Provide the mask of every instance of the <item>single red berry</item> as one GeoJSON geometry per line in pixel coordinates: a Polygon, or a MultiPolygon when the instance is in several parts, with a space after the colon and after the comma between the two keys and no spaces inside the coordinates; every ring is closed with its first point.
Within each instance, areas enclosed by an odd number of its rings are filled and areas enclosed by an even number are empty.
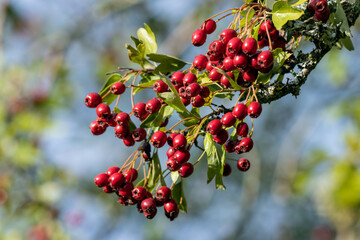
{"type": "Polygon", "coordinates": [[[246,117],[248,112],[247,111],[247,107],[244,103],[240,103],[236,105],[233,109],[232,113],[238,120],[242,120],[246,117]]]}
{"type": "Polygon", "coordinates": [[[159,202],[163,204],[169,200],[171,196],[171,192],[170,188],[166,187],[167,186],[163,186],[159,188],[156,193],[156,197],[155,198],[156,202],[159,202]]]}
{"type": "Polygon", "coordinates": [[[242,122],[238,124],[236,129],[237,133],[238,136],[242,137],[246,137],[248,134],[249,130],[248,125],[244,122],[242,122]]]}
{"type": "Polygon", "coordinates": [[[227,140],[224,145],[226,152],[231,153],[235,152],[234,151],[235,144],[236,142],[231,140],[227,140]]]}
{"type": "Polygon", "coordinates": [[[328,4],[326,0],[322,0],[318,1],[315,5],[315,13],[324,13],[330,8],[328,8],[328,4]]]}
{"type": "Polygon", "coordinates": [[[90,129],[94,136],[95,135],[100,135],[104,133],[106,131],[107,125],[105,122],[98,120],[94,120],[90,125],[90,129]]]}
{"type": "Polygon", "coordinates": [[[220,120],[219,119],[215,119],[211,121],[210,121],[207,126],[206,131],[210,133],[212,135],[218,134],[222,129],[222,125],[223,126],[220,120]]]}
{"type": "Polygon", "coordinates": [[[166,133],[165,133],[161,131],[158,131],[156,132],[152,135],[151,140],[152,143],[155,148],[160,148],[164,146],[167,140],[167,138],[166,133]]]}
{"type": "Polygon", "coordinates": [[[251,151],[253,147],[253,142],[251,138],[247,137],[245,138],[244,138],[240,141],[239,141],[235,147],[235,152],[239,154],[241,153],[245,153],[251,151]]]}
{"type": "Polygon", "coordinates": [[[230,175],[232,171],[231,166],[227,163],[225,163],[223,170],[223,176],[229,176],[230,175]]]}
{"type": "Polygon", "coordinates": [[[101,102],[102,104],[102,97],[97,93],[89,93],[85,98],[85,105],[90,108],[96,108],[101,102]]]}
{"type": "Polygon", "coordinates": [[[135,142],[131,134],[129,134],[123,138],[123,142],[125,146],[130,147],[134,145],[135,143],[135,142]]]}
{"type": "Polygon", "coordinates": [[[222,75],[222,74],[218,72],[218,70],[214,68],[209,74],[209,78],[213,81],[217,81],[221,79],[222,75]]]}
{"type": "Polygon", "coordinates": [[[190,152],[188,150],[184,149],[180,150],[177,150],[172,156],[179,165],[180,163],[180,165],[186,162],[190,159],[190,152]]]}
{"type": "Polygon", "coordinates": [[[107,119],[111,114],[111,110],[109,106],[108,105],[104,103],[100,103],[96,108],[96,112],[99,118],[107,119]]]}
{"type": "Polygon", "coordinates": [[[227,128],[233,126],[235,124],[236,120],[237,119],[233,116],[232,112],[227,112],[229,113],[225,113],[221,119],[221,124],[222,122],[223,126],[227,128]]]}
{"type": "Polygon", "coordinates": [[[108,168],[106,172],[107,175],[110,176],[115,173],[118,172],[119,172],[120,168],[115,166],[108,168]]]}
{"type": "Polygon", "coordinates": [[[123,174],[120,172],[115,172],[117,173],[113,173],[110,177],[109,180],[110,186],[114,188],[118,188],[122,187],[125,182],[125,178],[123,174]]]}
{"type": "Polygon", "coordinates": [[[253,82],[257,79],[258,73],[259,72],[255,69],[251,69],[249,70],[244,72],[242,76],[243,80],[247,82],[253,82]]]}
{"type": "Polygon", "coordinates": [[[121,138],[119,139],[123,139],[129,134],[129,130],[130,131],[128,126],[120,125],[116,125],[115,129],[115,133],[116,137],[121,138]]]}
{"type": "Polygon", "coordinates": [[[167,151],[166,154],[168,158],[172,157],[175,153],[177,151],[174,147],[170,147],[167,151]]]}
{"type": "Polygon", "coordinates": [[[181,97],[182,103],[183,101],[184,106],[188,106],[190,103],[190,98],[187,98],[181,97]]]}
{"type": "Polygon", "coordinates": [[[146,105],[146,111],[151,114],[155,114],[156,113],[160,110],[161,106],[161,102],[156,98],[149,100],[146,105]]]}
{"type": "Polygon", "coordinates": [[[251,56],[252,55],[256,53],[257,49],[257,42],[254,38],[250,37],[249,37],[245,39],[242,45],[242,49],[243,53],[244,53],[251,56]]]}
{"type": "Polygon", "coordinates": [[[208,61],[206,66],[206,70],[209,72],[216,66],[217,62],[218,61],[208,61]]]}
{"type": "Polygon", "coordinates": [[[168,170],[173,171],[177,171],[181,166],[175,159],[174,157],[171,157],[167,160],[166,165],[168,170]]]}
{"type": "Polygon", "coordinates": [[[130,168],[126,169],[123,173],[123,174],[126,180],[126,182],[133,182],[137,179],[138,175],[138,173],[136,169],[132,168],[130,168]]]}
{"type": "MultiPolygon", "coordinates": [[[[225,88],[229,88],[231,85],[230,81],[228,79],[225,75],[223,75],[220,80],[221,85],[225,88]]],[[[234,79],[234,76],[232,72],[226,72],[228,76],[232,79],[234,79]]]]}
{"type": "Polygon", "coordinates": [[[187,162],[183,164],[178,171],[180,177],[185,178],[189,177],[193,172],[194,169],[192,164],[187,162]]]}
{"type": "Polygon", "coordinates": [[[188,98],[186,90],[186,87],[183,87],[179,88],[178,92],[180,97],[184,98],[188,98]]]}
{"type": "Polygon", "coordinates": [[[140,186],[136,187],[132,190],[132,197],[137,200],[139,201],[143,200],[146,196],[147,191],[146,190],[144,187],[140,186]]]}
{"type": "Polygon", "coordinates": [[[226,141],[228,138],[228,133],[225,129],[221,129],[219,133],[215,135],[213,135],[213,138],[214,142],[219,143],[217,144],[223,145],[226,141]]]}
{"type": "Polygon", "coordinates": [[[257,52],[257,53],[252,56],[251,55],[250,62],[251,66],[255,69],[258,70],[256,69],[260,69],[260,65],[258,63],[257,58],[259,54],[259,52],[257,52]]]}
{"type": "Polygon", "coordinates": [[[233,58],[241,51],[242,47],[242,42],[240,38],[236,37],[230,39],[228,43],[227,42],[226,55],[229,57],[233,58]]]}
{"type": "Polygon", "coordinates": [[[141,102],[134,105],[134,106],[132,111],[135,117],[140,118],[140,119],[147,115],[146,106],[146,104],[141,102]]]}
{"type": "Polygon", "coordinates": [[[326,23],[329,18],[330,14],[330,9],[328,8],[326,8],[325,11],[321,12],[317,11],[315,13],[315,19],[319,21],[323,21],[321,22],[326,23]]]}
{"type": "Polygon", "coordinates": [[[204,98],[205,98],[209,97],[210,93],[210,91],[208,87],[206,86],[201,86],[200,92],[199,95],[204,98]]]}
{"type": "Polygon", "coordinates": [[[174,86],[178,86],[179,87],[183,86],[183,79],[185,74],[183,72],[179,71],[175,72],[174,72],[171,78],[171,81],[174,86]]]}
{"type": "Polygon", "coordinates": [[[200,95],[198,95],[196,96],[191,98],[191,103],[194,107],[198,108],[202,107],[205,103],[204,97],[203,99],[200,95]]]}
{"type": "Polygon", "coordinates": [[[124,93],[126,89],[126,86],[121,82],[116,82],[115,84],[114,82],[110,88],[110,91],[115,95],[120,95],[124,93]]]}
{"type": "Polygon", "coordinates": [[[109,177],[108,175],[104,173],[102,173],[98,174],[94,179],[94,183],[95,181],[96,186],[101,187],[107,186],[109,177]]]}
{"type": "Polygon", "coordinates": [[[188,73],[186,73],[183,78],[183,81],[182,82],[184,87],[186,87],[193,83],[196,83],[197,82],[197,78],[196,75],[190,72],[188,73]]]}
{"type": "Polygon", "coordinates": [[[187,140],[185,136],[181,134],[179,134],[173,138],[173,147],[178,150],[181,149],[185,149],[187,144],[187,140]]]}
{"type": "Polygon", "coordinates": [[[152,198],[148,198],[144,199],[141,203],[141,208],[144,212],[148,213],[152,213],[152,212],[156,211],[156,203],[154,199],[152,198]]]}
{"type": "Polygon", "coordinates": [[[220,40],[225,44],[226,44],[233,38],[237,37],[237,32],[235,30],[231,29],[226,29],[222,31],[220,35],[220,40]]]}
{"type": "Polygon", "coordinates": [[[153,90],[157,93],[162,93],[167,91],[168,89],[168,85],[164,82],[162,80],[158,80],[158,81],[154,83],[153,88],[153,90]]]}
{"type": "Polygon", "coordinates": [[[227,71],[231,71],[236,69],[236,65],[235,67],[234,62],[232,58],[228,57],[224,58],[223,62],[224,70],[227,71]]]}
{"type": "Polygon", "coordinates": [[[216,56],[220,56],[220,59],[224,53],[225,55],[226,47],[226,43],[220,40],[215,40],[217,41],[213,41],[209,46],[209,48],[208,55],[212,56],[216,58],[219,58],[216,56]]]}
{"type": "Polygon", "coordinates": [[[146,134],[147,134],[145,129],[141,128],[137,128],[132,132],[132,136],[135,141],[138,142],[145,140],[146,136],[146,134]]]}
{"type": "Polygon", "coordinates": [[[201,29],[203,29],[204,30],[206,34],[210,34],[214,32],[216,28],[216,22],[214,20],[210,19],[207,20],[202,24],[201,29]]]}
{"type": "Polygon", "coordinates": [[[233,62],[234,64],[237,68],[246,69],[249,63],[248,58],[245,54],[241,53],[239,54],[238,54],[234,57],[233,62]]]}
{"type": "Polygon", "coordinates": [[[186,95],[189,97],[194,97],[198,95],[199,95],[201,88],[199,84],[197,83],[192,83],[186,87],[186,95]]]}
{"type": "Polygon", "coordinates": [[[199,55],[195,57],[193,61],[193,66],[196,70],[201,71],[205,69],[208,61],[208,58],[204,55],[199,55]]]}
{"type": "Polygon", "coordinates": [[[262,68],[266,68],[274,64],[273,63],[274,58],[272,52],[268,50],[262,52],[258,55],[257,60],[258,65],[262,68]]]}
{"type": "Polygon", "coordinates": [[[275,30],[275,28],[271,20],[267,20],[263,22],[262,22],[261,26],[260,24],[259,32],[267,34],[266,33],[267,30],[269,33],[274,30],[275,30]]]}
{"type": "Polygon", "coordinates": [[[237,163],[237,167],[240,171],[244,171],[244,172],[248,170],[250,168],[250,164],[249,160],[245,158],[240,158],[242,159],[239,159],[237,163]]]}
{"type": "Polygon", "coordinates": [[[262,111],[262,107],[260,103],[256,102],[253,102],[249,104],[247,112],[248,112],[248,114],[251,118],[255,118],[259,117],[262,111]]]}
{"type": "Polygon", "coordinates": [[[179,209],[177,203],[175,202],[176,201],[172,199],[170,200],[164,204],[164,209],[166,217],[168,217],[170,220],[171,221],[175,219],[178,215],[179,213],[179,209]]]}
{"type": "Polygon", "coordinates": [[[167,142],[169,146],[173,147],[173,139],[179,134],[177,133],[171,133],[167,138],[167,142]]]}
{"type": "Polygon", "coordinates": [[[130,121],[130,117],[128,113],[124,112],[121,112],[117,114],[115,120],[116,121],[118,125],[128,126],[128,125],[130,121]]]}
{"type": "Polygon", "coordinates": [[[206,39],[207,36],[205,31],[201,29],[197,29],[197,31],[196,29],[192,35],[192,43],[193,45],[199,47],[197,46],[201,46],[205,43],[206,39]]]}

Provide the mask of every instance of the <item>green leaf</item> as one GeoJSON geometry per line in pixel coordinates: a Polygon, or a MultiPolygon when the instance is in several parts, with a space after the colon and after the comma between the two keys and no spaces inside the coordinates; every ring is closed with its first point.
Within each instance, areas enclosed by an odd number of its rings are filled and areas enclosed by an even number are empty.
{"type": "Polygon", "coordinates": [[[176,183],[177,179],[178,181],[179,175],[178,171],[173,171],[175,172],[171,172],[171,178],[173,183],[176,183]]]}
{"type": "Polygon", "coordinates": [[[161,72],[167,74],[165,73],[176,71],[182,68],[187,64],[191,64],[183,61],[182,60],[171,56],[160,54],[159,54],[152,53],[147,55],[148,59],[154,62],[161,63],[156,68],[154,71],[155,74],[161,72]]]}
{"type": "Polygon", "coordinates": [[[273,6],[276,1],[277,0],[266,0],[266,7],[270,9],[273,9],[273,6]]]}
{"type": "Polygon", "coordinates": [[[291,0],[287,2],[290,4],[292,5],[290,6],[295,6],[300,5],[306,2],[308,2],[308,0],[291,0]]]}
{"type": "MultiPolygon", "coordinates": [[[[109,91],[112,84],[119,81],[120,80],[122,76],[119,74],[111,74],[113,75],[109,76],[107,80],[103,86],[99,93],[102,97],[109,91]]],[[[109,93],[104,99],[103,97],[103,102],[109,105],[117,98],[117,95],[115,95],[111,93],[109,93]]]]}
{"type": "Polygon", "coordinates": [[[152,158],[151,165],[151,170],[149,178],[146,186],[148,190],[148,191],[152,192],[156,186],[158,181],[161,179],[162,173],[161,167],[157,151],[155,151],[152,158]]]}
{"type": "Polygon", "coordinates": [[[136,49],[130,45],[128,44],[125,45],[126,49],[128,49],[128,56],[130,61],[134,63],[136,63],[142,65],[144,61],[144,56],[136,49]]]}
{"type": "Polygon", "coordinates": [[[337,3],[334,21],[335,24],[341,23],[340,30],[345,33],[350,37],[351,35],[351,33],[347,18],[347,17],[344,10],[341,5],[340,0],[337,0],[337,3]]]}
{"type": "Polygon", "coordinates": [[[156,53],[157,49],[157,45],[155,35],[147,24],[143,24],[145,25],[145,28],[142,28],[138,29],[137,34],[139,38],[143,43],[145,48],[144,51],[144,53],[145,55],[151,53],[156,53]]]}
{"type": "Polygon", "coordinates": [[[187,212],[187,206],[186,201],[183,190],[183,183],[182,179],[179,183],[175,184],[172,190],[172,199],[173,199],[178,203],[179,209],[185,212],[187,212]]]}
{"type": "Polygon", "coordinates": [[[261,24],[259,24],[255,26],[252,30],[252,37],[257,40],[258,40],[258,35],[261,24]]]}
{"type": "Polygon", "coordinates": [[[340,39],[340,43],[347,49],[350,51],[354,50],[354,46],[350,38],[351,37],[346,37],[342,39],[340,39]]]}
{"type": "Polygon", "coordinates": [[[226,152],[225,147],[226,146],[222,145],[222,151],[221,162],[221,166],[220,170],[216,175],[215,180],[216,188],[219,189],[224,190],[226,189],[225,185],[224,185],[222,180],[223,176],[223,171],[225,163],[226,156],[226,152]]]}
{"type": "Polygon", "coordinates": [[[280,30],[282,26],[286,24],[289,20],[294,20],[298,19],[302,16],[304,12],[300,10],[295,9],[290,6],[287,1],[277,1],[273,6],[273,11],[272,18],[274,25],[278,31],[279,30],[280,30]]]}
{"type": "Polygon", "coordinates": [[[217,69],[217,71],[226,77],[229,81],[232,87],[236,90],[242,90],[243,88],[241,87],[236,83],[235,82],[232,78],[229,77],[225,71],[217,67],[213,67],[216,69],[217,69]]]}
{"type": "Polygon", "coordinates": [[[245,11],[241,12],[241,16],[243,17],[240,21],[240,26],[244,28],[244,27],[250,23],[255,13],[255,10],[252,8],[251,8],[247,11],[245,11]],[[246,16],[248,16],[247,21],[245,24],[246,18],[246,16]]]}
{"type": "Polygon", "coordinates": [[[207,179],[207,183],[210,183],[215,176],[216,176],[215,182],[217,190],[218,189],[225,189],[225,187],[222,182],[222,174],[225,161],[225,157],[223,152],[222,155],[219,150],[217,148],[214,142],[210,133],[207,133],[204,140],[204,146],[207,156],[208,164],[207,179]]]}

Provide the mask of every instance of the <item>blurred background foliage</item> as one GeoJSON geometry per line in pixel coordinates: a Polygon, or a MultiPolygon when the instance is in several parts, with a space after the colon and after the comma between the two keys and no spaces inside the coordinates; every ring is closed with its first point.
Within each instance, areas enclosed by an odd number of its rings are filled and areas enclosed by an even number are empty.
{"type": "MultiPolygon", "coordinates": [[[[184,183],[189,211],[170,223],[160,212],[156,218],[149,221],[130,207],[121,207],[113,196],[108,196],[94,186],[92,177],[113,165],[120,165],[131,150],[123,148],[110,132],[98,137],[91,136],[88,126],[96,114],[84,106],[83,99],[87,93],[99,90],[106,78],[105,73],[115,70],[119,66],[130,67],[124,45],[145,21],[156,34],[160,52],[180,57],[189,62],[195,56],[206,50],[190,46],[190,37],[193,31],[200,26],[203,20],[222,10],[241,5],[241,1],[190,0],[178,1],[104,0],[63,1],[1,0],[0,8],[0,240],[30,239],[35,240],[60,239],[283,239],[303,240],[360,239],[360,227],[360,98],[359,47],[352,52],[333,49],[311,75],[299,98],[289,96],[264,107],[263,117],[255,122],[255,151],[248,155],[252,160],[252,169],[245,174],[237,172],[235,164],[231,176],[224,179],[227,191],[215,190],[214,185],[206,185],[206,163],[197,165],[204,171],[198,171],[184,183]]],[[[354,46],[360,46],[359,20],[353,30],[354,46]]],[[[140,98],[148,98],[145,92],[140,98]]]]}

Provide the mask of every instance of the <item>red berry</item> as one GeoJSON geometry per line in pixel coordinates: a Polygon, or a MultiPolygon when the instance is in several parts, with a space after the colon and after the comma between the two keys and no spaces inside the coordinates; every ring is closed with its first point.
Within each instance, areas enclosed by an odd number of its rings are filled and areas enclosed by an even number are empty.
{"type": "Polygon", "coordinates": [[[234,151],[235,144],[236,142],[231,140],[227,140],[224,145],[226,152],[231,153],[235,152],[234,151]]]}
{"type": "Polygon", "coordinates": [[[198,95],[196,96],[191,98],[191,104],[195,107],[199,108],[203,106],[205,103],[204,97],[203,99],[200,95],[198,95]]]}
{"type": "Polygon", "coordinates": [[[191,84],[194,83],[198,82],[197,81],[197,79],[196,75],[190,72],[186,74],[185,74],[183,78],[183,81],[182,82],[185,87],[186,87],[191,84]]]}
{"type": "Polygon", "coordinates": [[[125,112],[121,112],[117,114],[115,120],[116,121],[118,125],[128,126],[130,119],[130,117],[128,113],[125,112]]]}
{"type": "Polygon", "coordinates": [[[209,74],[209,78],[213,81],[217,81],[221,79],[222,75],[222,74],[218,72],[218,70],[214,68],[209,74]]]}
{"type": "Polygon", "coordinates": [[[220,120],[219,119],[215,119],[211,121],[210,121],[207,126],[206,131],[210,133],[212,135],[214,135],[218,133],[222,130],[222,124],[220,120]]]}
{"type": "Polygon", "coordinates": [[[216,65],[217,61],[208,61],[206,67],[206,69],[209,73],[216,65]]]}
{"type": "Polygon", "coordinates": [[[228,43],[227,42],[226,55],[229,57],[234,58],[236,54],[238,54],[242,47],[242,42],[240,38],[236,37],[235,37],[231,39],[230,39],[228,43]]]}
{"type": "Polygon", "coordinates": [[[118,192],[118,195],[124,198],[131,198],[132,194],[132,190],[134,189],[133,183],[131,182],[126,182],[123,187],[120,188],[118,192]]]}
{"type": "Polygon", "coordinates": [[[119,139],[123,139],[128,135],[129,131],[129,127],[127,126],[120,125],[116,125],[115,129],[115,133],[116,137],[121,138],[119,139]]]}
{"type": "Polygon", "coordinates": [[[237,55],[236,55],[233,60],[234,65],[238,68],[244,69],[247,68],[247,67],[249,63],[248,58],[245,54],[241,53],[237,55]]]}
{"type": "Polygon", "coordinates": [[[189,177],[193,172],[194,169],[192,164],[187,162],[182,165],[178,171],[180,177],[185,178],[189,177]]]}
{"type": "Polygon", "coordinates": [[[196,29],[192,35],[192,44],[195,46],[201,46],[205,43],[206,39],[207,36],[205,31],[201,29],[197,29],[197,31],[196,29]]]}
{"type": "Polygon", "coordinates": [[[137,179],[138,175],[138,173],[136,169],[132,168],[130,168],[126,169],[123,173],[123,174],[126,180],[126,182],[133,182],[137,179]]]}
{"type": "Polygon", "coordinates": [[[130,147],[134,145],[135,143],[135,142],[131,134],[129,134],[123,138],[123,142],[125,146],[130,147]]]}
{"type": "Polygon", "coordinates": [[[238,120],[242,120],[246,117],[248,112],[247,111],[247,107],[244,103],[240,103],[236,105],[233,110],[232,113],[238,120]]]}
{"type": "Polygon", "coordinates": [[[138,142],[145,140],[146,136],[146,134],[147,134],[145,129],[141,128],[137,128],[132,132],[132,136],[135,141],[138,142]]]}
{"type": "Polygon", "coordinates": [[[248,134],[249,130],[248,125],[244,122],[242,122],[238,124],[236,129],[237,133],[238,136],[242,137],[246,137],[248,134]]]}
{"type": "Polygon", "coordinates": [[[210,91],[208,87],[206,86],[201,86],[200,92],[199,95],[204,98],[206,98],[210,95],[210,91]]]}
{"type": "Polygon", "coordinates": [[[253,102],[249,104],[247,112],[248,112],[248,114],[251,118],[255,118],[259,117],[262,111],[262,107],[260,103],[256,102],[253,102]]]}
{"type": "Polygon", "coordinates": [[[181,97],[182,103],[183,101],[184,106],[188,106],[190,103],[190,99],[188,98],[181,97]]]}
{"type": "Polygon", "coordinates": [[[275,28],[271,20],[265,20],[267,21],[262,22],[261,26],[260,24],[259,32],[267,34],[266,33],[266,29],[269,33],[274,30],[275,30],[275,28]]]}
{"type": "Polygon", "coordinates": [[[208,20],[207,20],[203,23],[201,27],[205,32],[206,34],[210,34],[214,32],[216,28],[216,22],[214,20],[210,19],[208,20]]]}
{"type": "Polygon", "coordinates": [[[178,135],[174,137],[173,142],[173,147],[178,150],[181,149],[185,149],[187,144],[187,140],[185,136],[181,134],[178,134],[178,135]]]}
{"type": "Polygon", "coordinates": [[[160,148],[164,146],[167,140],[167,137],[165,133],[161,131],[158,131],[156,132],[152,135],[151,140],[152,143],[155,148],[160,148]]]}
{"type": "Polygon", "coordinates": [[[224,70],[229,71],[235,70],[236,69],[236,65],[235,67],[234,62],[232,58],[228,57],[224,58],[223,62],[224,70]]]}
{"type": "Polygon", "coordinates": [[[236,120],[237,119],[233,116],[232,112],[227,112],[229,113],[225,113],[221,119],[221,123],[227,128],[233,126],[235,124],[236,120]]]}
{"type": "Polygon", "coordinates": [[[166,154],[168,158],[172,157],[177,150],[173,147],[171,147],[167,150],[166,154]]]}
{"type": "Polygon", "coordinates": [[[242,158],[238,160],[237,164],[237,168],[241,171],[246,171],[250,168],[250,164],[249,160],[245,158],[242,158]]]}
{"type": "Polygon", "coordinates": [[[115,173],[118,172],[119,172],[120,168],[115,166],[108,168],[106,172],[107,175],[110,176],[115,173]]]}
{"type": "Polygon", "coordinates": [[[197,83],[192,83],[186,87],[186,95],[189,97],[194,97],[198,95],[199,95],[201,88],[199,84],[197,83]]]}
{"type": "MultiPolygon", "coordinates": [[[[229,88],[231,85],[230,81],[228,79],[225,75],[223,75],[220,80],[221,85],[225,88],[229,88]]],[[[232,72],[227,72],[227,75],[232,79],[234,79],[234,76],[232,72]]]]}
{"type": "Polygon", "coordinates": [[[173,139],[179,134],[177,133],[171,133],[167,138],[167,142],[169,146],[173,147],[173,139]]]}
{"type": "Polygon", "coordinates": [[[179,213],[179,209],[177,203],[172,199],[170,200],[164,204],[164,209],[166,217],[168,217],[170,220],[171,221],[175,219],[178,215],[179,213]]]}
{"type": "MultiPolygon", "coordinates": [[[[319,21],[323,21],[321,22],[326,23],[329,18],[330,14],[330,10],[331,9],[327,8],[322,12],[316,11],[315,14],[315,19],[319,21]]],[[[325,1],[320,1],[323,2],[325,1]]]]}
{"type": "Polygon", "coordinates": [[[144,199],[141,203],[141,208],[144,212],[145,213],[151,213],[155,211],[156,211],[156,203],[154,199],[152,198],[148,198],[144,199]]]}
{"type": "Polygon", "coordinates": [[[186,87],[182,87],[180,88],[179,88],[178,92],[180,96],[180,97],[184,98],[188,98],[186,91],[186,87]]]}
{"type": "Polygon", "coordinates": [[[115,120],[117,115],[116,113],[112,113],[108,118],[107,120],[106,118],[106,122],[109,126],[114,127],[115,127],[117,123],[116,122],[115,120]]]}
{"type": "Polygon", "coordinates": [[[258,55],[257,60],[258,65],[262,68],[268,68],[268,67],[273,65],[273,61],[274,59],[273,55],[271,51],[270,51],[267,50],[262,52],[258,55]]]}
{"type": "Polygon", "coordinates": [[[157,93],[162,93],[167,91],[168,89],[168,85],[164,82],[162,80],[158,80],[158,81],[154,83],[153,88],[153,90],[157,93]]]}
{"type": "Polygon", "coordinates": [[[181,166],[175,159],[174,157],[171,157],[167,160],[166,165],[168,170],[173,171],[177,171],[181,166]]]}
{"type": "Polygon", "coordinates": [[[146,104],[141,102],[134,105],[134,106],[132,111],[135,117],[140,118],[140,119],[147,115],[146,106],[146,104]]]}
{"type": "Polygon", "coordinates": [[[201,71],[205,69],[208,61],[208,58],[204,55],[199,55],[195,57],[193,61],[193,66],[196,70],[201,71]]]}
{"type": "Polygon", "coordinates": [[[103,190],[103,192],[108,193],[113,193],[114,191],[111,186],[107,185],[102,188],[103,190]]]}
{"type": "Polygon", "coordinates": [[[258,73],[259,72],[255,69],[251,69],[243,73],[242,77],[244,81],[249,82],[253,82],[257,79],[258,73]]]}
{"type": "Polygon", "coordinates": [[[217,144],[223,145],[226,141],[228,138],[228,133],[225,129],[221,129],[220,132],[215,135],[213,135],[213,138],[214,142],[219,143],[217,144]]]}
{"type": "Polygon", "coordinates": [[[243,139],[236,144],[235,148],[234,148],[236,153],[240,154],[241,153],[245,153],[251,151],[251,150],[253,147],[253,142],[251,138],[247,137],[243,139]]]}
{"type": "Polygon", "coordinates": [[[248,55],[252,55],[256,53],[257,49],[257,42],[254,38],[250,37],[249,37],[245,39],[242,45],[242,49],[243,53],[244,53],[248,55]]]}
{"type": "Polygon", "coordinates": [[[96,108],[101,102],[102,104],[102,97],[97,93],[89,93],[85,98],[85,105],[90,108],[96,108]]]}
{"type": "Polygon", "coordinates": [[[224,53],[225,55],[226,47],[226,43],[220,40],[215,40],[217,41],[213,41],[209,46],[209,49],[208,54],[214,57],[218,58],[219,55],[220,59],[224,53]]]}
{"type": "Polygon", "coordinates": [[[98,120],[94,120],[90,125],[90,129],[94,136],[95,135],[99,135],[103,134],[106,130],[107,126],[105,122],[98,120]]]}
{"type": "Polygon", "coordinates": [[[185,74],[183,72],[179,71],[175,72],[174,72],[171,78],[171,81],[174,86],[178,86],[179,87],[183,86],[183,79],[185,74]]]}
{"type": "Polygon", "coordinates": [[[107,119],[111,114],[111,110],[109,106],[108,105],[104,103],[100,103],[96,108],[96,112],[99,118],[107,119]]]}
{"type": "Polygon", "coordinates": [[[226,29],[222,31],[220,35],[220,39],[223,43],[227,44],[232,38],[237,37],[237,32],[235,30],[231,29],[226,29]]]}
{"type": "Polygon", "coordinates": [[[132,197],[136,200],[140,201],[144,199],[146,196],[147,191],[146,190],[144,187],[140,186],[136,187],[132,190],[132,197]]]}
{"type": "Polygon", "coordinates": [[[281,48],[284,52],[286,49],[286,43],[287,43],[284,37],[280,36],[277,40],[273,41],[272,42],[272,49],[274,50],[278,48],[281,48]]]}
{"type": "Polygon", "coordinates": [[[126,89],[125,85],[121,82],[117,82],[111,85],[113,86],[110,87],[110,91],[114,94],[116,95],[120,95],[124,93],[126,89]]]}
{"type": "Polygon", "coordinates": [[[161,103],[157,98],[155,98],[150,100],[149,100],[146,105],[146,110],[149,114],[153,114],[157,113],[160,109],[162,104],[161,103]]]}
{"type": "Polygon", "coordinates": [[[110,186],[114,188],[118,188],[122,187],[125,182],[125,178],[123,174],[119,172],[115,172],[117,173],[113,173],[110,177],[109,180],[110,186]]]}
{"type": "Polygon", "coordinates": [[[98,174],[94,179],[94,183],[95,181],[96,186],[101,187],[103,187],[107,185],[108,183],[109,176],[108,175],[104,173],[102,173],[98,174]]]}
{"type": "Polygon", "coordinates": [[[190,152],[188,150],[182,149],[184,150],[177,150],[172,156],[179,165],[180,163],[180,165],[186,162],[190,159],[190,152]]]}
{"type": "Polygon", "coordinates": [[[225,163],[223,170],[223,176],[229,176],[230,175],[232,171],[231,166],[227,163],[225,163]]]}
{"type": "Polygon", "coordinates": [[[162,204],[166,202],[170,199],[171,195],[171,191],[170,188],[166,187],[167,186],[163,186],[159,188],[156,193],[156,197],[155,198],[156,202],[162,203],[162,204]]]}

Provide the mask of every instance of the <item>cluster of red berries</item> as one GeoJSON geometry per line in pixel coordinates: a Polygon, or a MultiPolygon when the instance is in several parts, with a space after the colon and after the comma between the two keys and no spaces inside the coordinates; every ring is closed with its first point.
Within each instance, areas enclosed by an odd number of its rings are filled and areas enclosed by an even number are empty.
{"type": "Polygon", "coordinates": [[[114,166],[109,168],[105,173],[100,173],[95,177],[94,181],[97,186],[102,188],[105,193],[116,193],[119,198],[119,203],[125,206],[132,205],[136,205],[139,212],[144,214],[146,218],[151,219],[157,214],[157,207],[163,206],[165,214],[171,221],[178,216],[179,208],[176,202],[171,197],[171,189],[165,186],[159,188],[156,192],[155,197],[142,186],[138,186],[134,187],[133,182],[138,178],[138,174],[135,168],[129,168],[122,172],[119,167],[114,166]]]}
{"type": "Polygon", "coordinates": [[[328,6],[328,4],[326,0],[310,0],[308,7],[311,12],[315,14],[315,18],[316,20],[321,21],[325,23],[329,18],[330,14],[330,10],[328,6]]]}

